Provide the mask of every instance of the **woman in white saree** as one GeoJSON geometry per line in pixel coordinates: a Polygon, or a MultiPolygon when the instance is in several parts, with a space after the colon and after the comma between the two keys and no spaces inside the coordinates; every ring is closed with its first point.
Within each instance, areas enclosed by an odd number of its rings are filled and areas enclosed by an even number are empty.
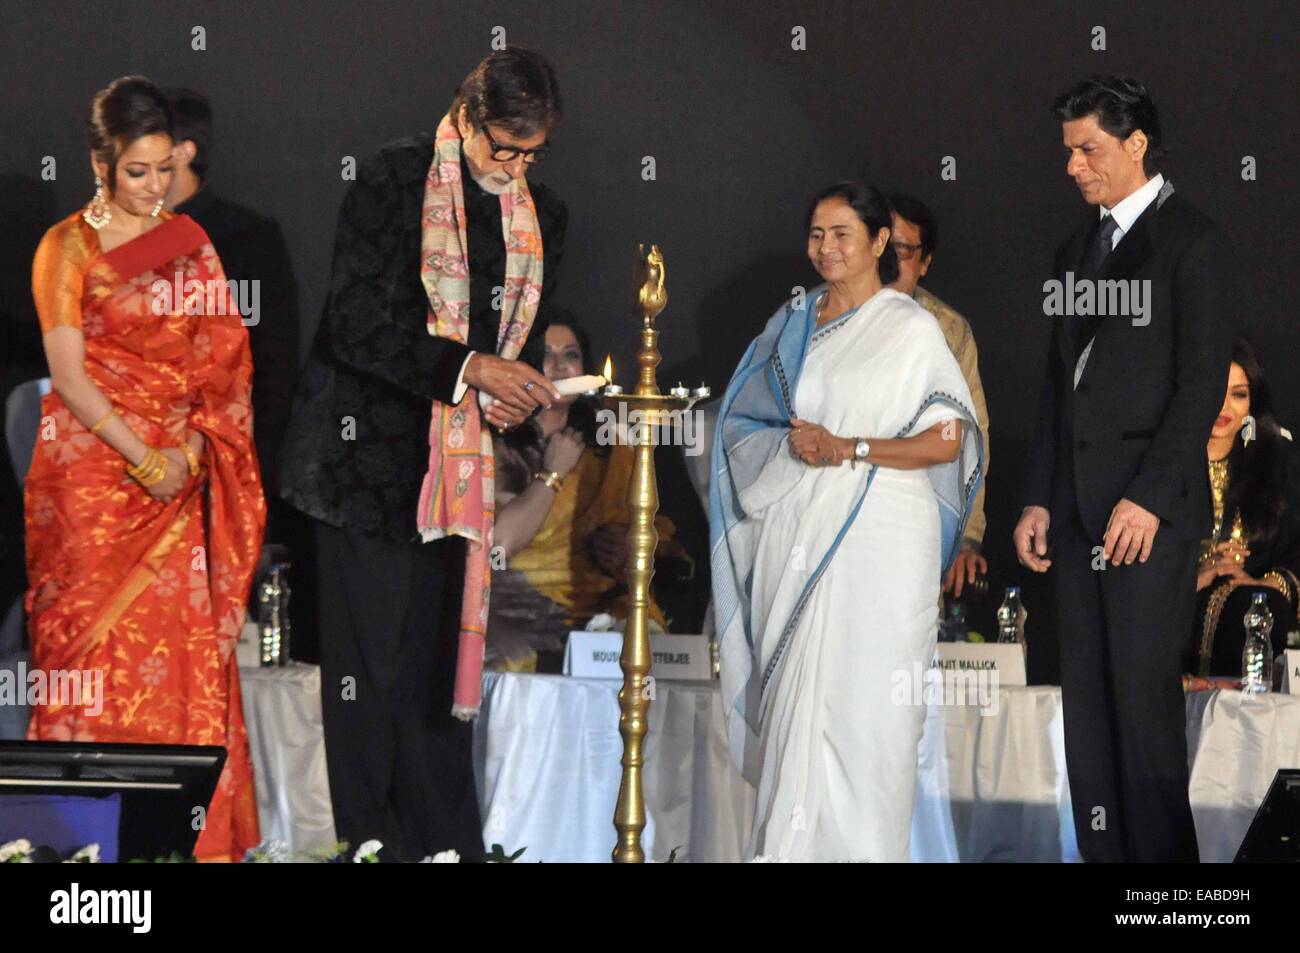
{"type": "Polygon", "coordinates": [[[826,190],[816,198],[808,216],[808,254],[828,286],[782,306],[749,348],[723,398],[714,448],[710,511],[714,588],[732,755],[759,793],[749,853],[796,860],[906,861],[924,711],[898,683],[928,669],[936,645],[939,581],[956,548],[982,476],[982,444],[965,381],[934,318],[908,296],[884,286],[897,276],[897,260],[889,243],[889,207],[877,189],[849,181],[826,190]]]}

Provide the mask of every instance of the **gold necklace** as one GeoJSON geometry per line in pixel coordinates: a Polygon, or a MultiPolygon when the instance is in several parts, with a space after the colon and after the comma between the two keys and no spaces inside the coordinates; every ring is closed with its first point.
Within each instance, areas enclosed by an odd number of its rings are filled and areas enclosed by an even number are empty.
{"type": "MultiPolygon", "coordinates": [[[[1201,558],[1203,562],[1213,558],[1217,544],[1222,541],[1225,501],[1230,475],[1228,457],[1218,460],[1208,460],[1209,478],[1212,492],[1213,514],[1213,531],[1211,537],[1203,543],[1201,558]]],[[[1230,538],[1239,542],[1244,534],[1240,513],[1235,513],[1230,538]]]]}

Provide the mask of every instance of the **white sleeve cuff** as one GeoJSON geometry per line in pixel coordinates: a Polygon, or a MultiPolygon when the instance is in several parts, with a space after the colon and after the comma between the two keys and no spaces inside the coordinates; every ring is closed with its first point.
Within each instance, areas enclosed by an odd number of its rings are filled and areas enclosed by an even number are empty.
{"type": "Polygon", "coordinates": [[[458,374],[455,388],[453,392],[453,405],[459,404],[468,388],[463,379],[469,362],[473,357],[475,352],[471,352],[464,361],[458,374]]]}

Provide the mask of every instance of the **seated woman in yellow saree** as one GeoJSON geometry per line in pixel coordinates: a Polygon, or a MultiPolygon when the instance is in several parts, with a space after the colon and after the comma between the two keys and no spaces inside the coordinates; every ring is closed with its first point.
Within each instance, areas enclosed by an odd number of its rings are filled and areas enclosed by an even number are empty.
{"type": "MultiPolygon", "coordinates": [[[[587,397],[567,396],[508,434],[494,438],[496,514],[493,539],[505,559],[504,567],[494,567],[485,656],[486,668],[511,671],[557,671],[567,634],[601,612],[623,620],[627,614],[627,590],[623,584],[627,526],[631,519],[627,499],[634,455],[629,445],[599,446],[596,441],[596,403],[587,397]]],[[[589,373],[589,349],[582,331],[558,311],[546,330],[543,373],[553,381],[589,373]]],[[[661,554],[680,553],[672,522],[662,516],[656,518],[661,554]]],[[[651,628],[666,632],[667,622],[656,602],[650,601],[651,628]]]]}
{"type": "Polygon", "coordinates": [[[102,184],[90,205],[51,227],[39,245],[33,265],[33,292],[53,378],[25,487],[29,627],[33,669],[101,674],[84,680],[81,698],[56,697],[34,707],[28,733],[31,740],[221,745],[228,755],[194,850],[197,859],[238,859],[259,840],[254,789],[234,653],[263,533],[265,506],[252,439],[249,338],[208,237],[192,219],[161,211],[171,167],[170,118],[160,92],[145,79],[128,76],[97,95],[92,111],[92,160],[102,184]],[[84,687],[99,681],[102,697],[93,699],[84,687]]]}

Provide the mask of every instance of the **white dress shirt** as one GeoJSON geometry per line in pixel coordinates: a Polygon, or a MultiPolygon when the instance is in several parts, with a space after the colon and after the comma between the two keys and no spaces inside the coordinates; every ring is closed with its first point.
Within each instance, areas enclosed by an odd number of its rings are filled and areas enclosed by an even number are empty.
{"type": "Polygon", "coordinates": [[[1099,215],[1102,220],[1108,215],[1113,216],[1117,227],[1111,236],[1112,250],[1132,227],[1135,221],[1158,196],[1165,180],[1159,173],[1138,189],[1119,202],[1111,210],[1099,206],[1099,215]]]}
{"type": "MultiPolygon", "coordinates": [[[[1158,196],[1165,182],[1163,175],[1158,173],[1138,189],[1119,202],[1111,210],[1099,206],[1099,216],[1102,221],[1108,215],[1113,217],[1117,226],[1111,236],[1111,246],[1112,252],[1123,237],[1132,227],[1138,218],[1158,196]]],[[[1076,362],[1073,377],[1073,385],[1077,389],[1091,351],[1093,340],[1089,340],[1076,362]]]]}

